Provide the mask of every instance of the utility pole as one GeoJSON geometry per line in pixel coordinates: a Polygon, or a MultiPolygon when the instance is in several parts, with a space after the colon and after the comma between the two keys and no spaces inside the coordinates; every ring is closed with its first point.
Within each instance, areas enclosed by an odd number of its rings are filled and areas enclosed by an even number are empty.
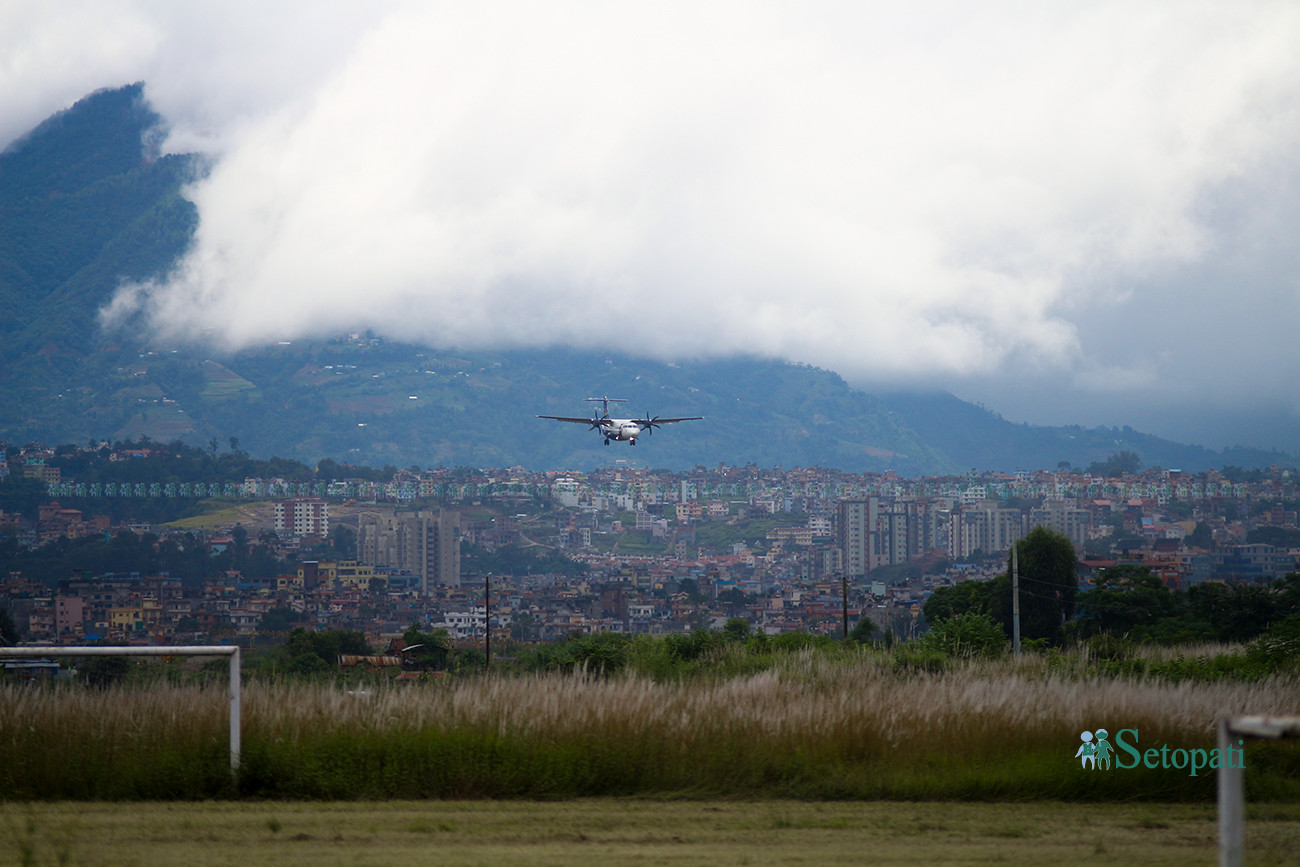
{"type": "Polygon", "coordinates": [[[1018,553],[1017,544],[1013,543],[1011,555],[1012,588],[1013,600],[1013,654],[1021,654],[1020,609],[1018,563],[1018,553]]]}
{"type": "Polygon", "coordinates": [[[843,640],[847,643],[849,634],[848,615],[847,578],[847,572],[841,573],[842,591],[842,616],[843,640]]]}

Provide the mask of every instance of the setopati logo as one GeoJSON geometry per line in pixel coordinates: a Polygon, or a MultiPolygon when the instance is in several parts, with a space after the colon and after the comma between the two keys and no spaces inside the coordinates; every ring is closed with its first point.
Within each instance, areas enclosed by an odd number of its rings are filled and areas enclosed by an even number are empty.
{"type": "Polygon", "coordinates": [[[1080,734],[1081,744],[1075,754],[1084,769],[1112,769],[1112,758],[1116,769],[1132,769],[1140,766],[1152,769],[1161,768],[1187,769],[1190,776],[1196,777],[1201,770],[1216,770],[1221,767],[1244,768],[1244,754],[1243,741],[1239,739],[1236,746],[1229,745],[1225,756],[1219,748],[1199,749],[1172,748],[1167,743],[1158,748],[1139,749],[1139,730],[1127,728],[1117,731],[1112,745],[1108,730],[1099,728],[1095,732],[1085,731],[1080,734]]]}

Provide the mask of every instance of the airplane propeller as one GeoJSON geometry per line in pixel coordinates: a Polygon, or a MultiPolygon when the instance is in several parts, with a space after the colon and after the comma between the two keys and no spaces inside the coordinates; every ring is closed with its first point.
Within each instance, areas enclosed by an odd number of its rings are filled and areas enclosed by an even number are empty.
{"type": "Polygon", "coordinates": [[[537,417],[563,422],[587,425],[589,429],[601,432],[606,446],[612,441],[625,441],[634,446],[640,433],[652,433],[655,428],[671,423],[700,420],[702,416],[680,417],[651,416],[648,411],[643,418],[610,418],[608,404],[612,402],[626,402],[621,398],[599,397],[586,400],[600,402],[603,411],[593,411],[593,417],[580,417],[541,415],[537,417]]]}

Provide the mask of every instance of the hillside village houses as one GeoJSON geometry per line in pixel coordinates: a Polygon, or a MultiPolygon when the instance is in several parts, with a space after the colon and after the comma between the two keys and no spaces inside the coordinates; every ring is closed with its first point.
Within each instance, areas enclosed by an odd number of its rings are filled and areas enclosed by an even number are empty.
{"type": "MultiPolygon", "coordinates": [[[[386,483],[356,481],[309,487],[266,478],[223,488],[250,499],[279,492],[272,525],[285,552],[295,551],[305,538],[324,539],[338,523],[332,507],[344,509],[358,539],[356,560],[301,560],[270,582],[228,572],[191,588],[166,575],[70,575],[47,587],[15,572],[0,578],[0,600],[29,642],[77,642],[91,638],[157,643],[254,640],[268,611],[289,609],[307,627],[360,629],[380,645],[415,623],[423,629],[446,628],[457,640],[478,641],[488,628],[505,639],[550,640],[578,632],[680,632],[720,626],[728,617],[742,617],[769,633],[797,630],[838,634],[843,618],[842,581],[848,581],[850,621],[865,617],[904,636],[919,628],[919,604],[935,586],[1002,573],[1010,545],[1040,524],[1070,537],[1080,557],[1080,583],[1086,587],[1097,568],[1116,563],[1147,565],[1172,588],[1218,580],[1268,580],[1295,570],[1298,550],[1246,539],[1262,528],[1296,531],[1297,480],[1290,470],[1272,470],[1247,483],[1219,474],[1155,470],[1119,479],[1063,471],[907,479],[890,474],[853,475],[821,468],[720,467],[675,473],[630,469],[535,473],[519,470],[403,471],[386,483]],[[487,551],[514,545],[561,552],[588,567],[585,574],[464,574],[461,548],[468,543],[487,551]]],[[[163,536],[167,529],[108,525],[89,489],[62,478],[47,484],[60,499],[43,505],[35,522],[0,512],[0,531],[29,546],[66,536],[148,529],[163,536]]],[[[212,551],[230,543],[229,527],[204,536],[212,551]]],[[[139,484],[122,496],[149,495],[139,484]]]]}

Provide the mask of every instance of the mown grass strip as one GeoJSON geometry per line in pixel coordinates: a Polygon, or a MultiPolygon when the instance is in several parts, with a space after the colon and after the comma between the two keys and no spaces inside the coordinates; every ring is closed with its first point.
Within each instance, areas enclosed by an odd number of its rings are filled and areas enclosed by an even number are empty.
{"type": "MultiPolygon", "coordinates": [[[[655,801],[607,798],[560,802],[482,801],[282,802],[0,803],[0,862],[224,865],[311,864],[385,865],[433,861],[446,866],[511,864],[566,867],[575,863],[665,863],[719,867],[747,864],[1107,864],[1182,865],[1214,861],[1216,830],[1213,805],[1161,804],[833,802],[773,800],[655,801]]],[[[1249,810],[1247,854],[1251,864],[1289,864],[1300,825],[1300,804],[1249,810]]]]}

